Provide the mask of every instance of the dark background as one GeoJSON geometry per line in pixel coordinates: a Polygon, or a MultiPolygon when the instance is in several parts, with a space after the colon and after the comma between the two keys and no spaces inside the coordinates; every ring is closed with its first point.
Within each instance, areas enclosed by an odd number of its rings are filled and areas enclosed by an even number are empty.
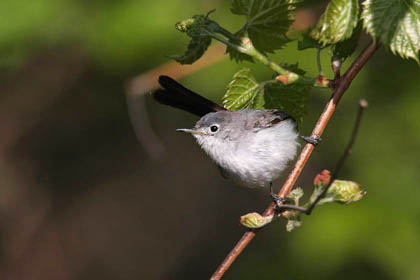
{"type": "MultiPolygon", "coordinates": [[[[209,66],[199,69],[170,65],[167,55],[182,54],[189,39],[174,30],[174,22],[217,8],[212,17],[229,30],[235,31],[245,19],[229,14],[229,1],[162,0],[158,1],[2,0],[0,4],[0,176],[0,279],[207,279],[244,232],[238,221],[239,216],[252,211],[262,212],[269,202],[268,190],[255,191],[237,188],[220,176],[217,169],[189,136],[176,134],[175,128],[192,126],[197,119],[186,113],[156,104],[148,94],[158,74],[167,74],[182,78],[180,82],[219,103],[226,86],[235,72],[243,66],[209,55],[202,58],[209,66]],[[129,81],[139,74],[136,85],[129,81]]],[[[381,48],[361,72],[345,95],[297,184],[310,193],[313,177],[324,168],[333,169],[347,142],[353,125],[359,98],[367,98],[369,104],[353,154],[347,162],[339,178],[358,181],[368,193],[364,199],[349,206],[331,205],[318,207],[311,217],[304,217],[303,226],[290,234],[285,231],[284,221],[280,220],[261,231],[228,272],[225,279],[420,279],[420,160],[420,69],[416,62],[403,60],[381,48]]],[[[298,52],[294,41],[272,58],[280,62],[298,63],[313,76],[317,75],[315,50],[298,52]]],[[[300,133],[309,135],[329,96],[329,91],[312,90],[308,115],[300,133]]],[[[311,24],[322,9],[322,3],[313,2],[299,13],[296,30],[311,24]]],[[[260,65],[245,63],[261,81],[271,77],[271,72],[260,65]]],[[[329,67],[330,52],[323,51],[324,72],[331,78],[329,67]]],[[[282,179],[274,185],[280,189],[282,179]]],[[[368,44],[365,36],[360,45],[368,44]]]]}

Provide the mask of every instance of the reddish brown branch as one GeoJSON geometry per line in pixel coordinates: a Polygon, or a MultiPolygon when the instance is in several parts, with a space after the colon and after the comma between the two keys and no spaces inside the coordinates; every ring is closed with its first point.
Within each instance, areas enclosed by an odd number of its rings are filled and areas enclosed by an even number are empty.
{"type": "MultiPolygon", "coordinates": [[[[357,58],[343,76],[334,83],[334,90],[332,96],[326,105],[323,112],[320,117],[312,132],[312,137],[321,136],[333,113],[341,98],[354,78],[377,49],[379,47],[379,43],[375,42],[371,42],[368,46],[357,58]]],[[[215,280],[220,279],[229,268],[234,261],[244,249],[251,241],[258,230],[248,230],[242,237],[235,246],[229,253],[222,263],[214,273],[211,278],[211,280],[215,280]]],[[[279,196],[284,198],[292,189],[295,183],[302,171],[314,148],[314,145],[310,144],[306,144],[299,157],[294,167],[279,193],[279,196]]],[[[271,203],[264,213],[264,215],[271,215],[273,212],[274,203],[271,203]]]]}

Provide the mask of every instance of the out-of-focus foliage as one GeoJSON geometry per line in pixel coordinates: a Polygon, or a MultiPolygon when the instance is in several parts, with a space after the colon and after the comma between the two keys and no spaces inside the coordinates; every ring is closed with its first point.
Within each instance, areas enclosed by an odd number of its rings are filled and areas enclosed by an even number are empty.
{"type": "MultiPolygon", "coordinates": [[[[192,126],[197,119],[187,114],[155,103],[146,95],[145,105],[152,125],[166,149],[162,160],[154,161],[134,136],[126,109],[124,83],[127,78],[149,70],[169,60],[168,55],[183,53],[189,42],[174,30],[174,22],[217,8],[211,17],[234,31],[243,26],[243,17],[231,17],[230,1],[164,0],[159,1],[1,0],[0,4],[1,134],[0,180],[1,240],[0,279],[11,279],[10,273],[20,279],[207,279],[244,231],[238,224],[238,218],[245,213],[263,210],[269,201],[268,192],[237,189],[219,175],[217,169],[192,140],[175,133],[176,128],[192,126]]],[[[302,217],[304,225],[290,233],[284,231],[284,221],[279,219],[263,230],[226,275],[224,279],[293,279],[336,280],[358,279],[413,280],[420,279],[418,264],[420,257],[419,157],[420,145],[420,101],[419,66],[412,60],[403,60],[382,49],[368,63],[344,96],[298,183],[307,193],[315,174],[325,168],[332,170],[346,144],[353,125],[359,97],[367,98],[369,104],[355,146],[339,177],[358,181],[368,193],[365,198],[349,207],[338,206],[320,207],[309,217],[302,217]]],[[[220,101],[233,74],[242,68],[227,59],[182,79],[183,84],[216,101],[220,101]]],[[[270,58],[279,63],[297,61],[310,77],[317,75],[316,49],[297,52],[297,43],[293,42],[270,58]]],[[[330,95],[327,91],[312,90],[306,120],[301,129],[303,136],[309,134],[330,95]]],[[[271,77],[272,72],[260,66],[245,62],[259,82],[271,77]]],[[[325,74],[329,77],[330,52],[322,52],[321,61],[325,74]]],[[[345,69],[362,47],[358,47],[355,52],[344,64],[345,69]]],[[[281,179],[273,186],[279,189],[281,179]]],[[[362,35],[361,46],[367,44],[362,35]]]]}

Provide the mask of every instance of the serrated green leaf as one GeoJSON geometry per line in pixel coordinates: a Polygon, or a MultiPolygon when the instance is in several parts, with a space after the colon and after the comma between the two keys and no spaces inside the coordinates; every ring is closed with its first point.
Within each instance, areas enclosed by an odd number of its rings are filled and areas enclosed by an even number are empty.
{"type": "Polygon", "coordinates": [[[240,31],[247,32],[255,48],[262,52],[272,52],[277,49],[280,49],[291,40],[285,35],[294,19],[292,12],[295,8],[295,4],[299,1],[295,0],[233,0],[231,10],[234,14],[246,16],[247,22],[240,31]]]}
{"type": "Polygon", "coordinates": [[[309,96],[310,86],[297,84],[285,85],[280,82],[266,84],[264,93],[265,103],[265,109],[279,109],[286,112],[291,115],[297,120],[299,127],[302,125],[304,117],[307,112],[307,105],[309,96]]]}
{"type": "Polygon", "coordinates": [[[175,28],[181,32],[186,33],[191,39],[185,52],[182,56],[170,56],[178,62],[182,64],[191,64],[200,58],[208,48],[211,43],[212,38],[211,38],[210,34],[221,31],[222,29],[216,22],[208,18],[210,13],[214,11],[210,11],[205,15],[194,15],[192,18],[179,22],[175,24],[175,28]]]}
{"type": "Polygon", "coordinates": [[[230,59],[231,59],[238,63],[244,61],[254,62],[253,58],[250,56],[246,54],[240,52],[233,48],[229,46],[227,46],[226,51],[226,53],[230,55],[230,59]]]}
{"type": "Polygon", "coordinates": [[[265,102],[264,87],[265,86],[261,85],[260,86],[257,90],[254,95],[251,99],[246,106],[246,108],[253,109],[265,109],[265,102]]]}
{"type": "Polygon", "coordinates": [[[336,44],[332,47],[334,56],[341,58],[344,61],[347,57],[351,56],[354,51],[356,50],[359,40],[361,34],[362,26],[361,21],[359,21],[359,22],[353,33],[353,35],[349,38],[343,41],[336,44]]]}
{"type": "Polygon", "coordinates": [[[295,73],[302,76],[305,75],[306,71],[298,67],[298,63],[292,64],[286,63],[282,63],[281,66],[285,69],[287,70],[295,73]]]}
{"type": "Polygon", "coordinates": [[[252,74],[250,68],[243,68],[237,72],[233,77],[232,81],[228,84],[226,92],[222,99],[223,101],[223,106],[227,109],[234,110],[238,110],[244,108],[243,107],[256,109],[260,106],[259,108],[263,108],[264,104],[260,96],[264,94],[264,87],[257,82],[252,74]]]}
{"type": "Polygon", "coordinates": [[[321,17],[316,26],[311,32],[311,36],[324,46],[337,43],[351,37],[353,31],[356,26],[358,21],[359,7],[358,0],[332,0],[328,5],[325,12],[321,17]]]}
{"type": "Polygon", "coordinates": [[[172,56],[170,57],[174,59],[181,64],[191,64],[200,58],[208,48],[211,43],[211,38],[209,37],[194,37],[196,38],[192,38],[188,45],[186,52],[181,56],[172,56]]]}
{"type": "Polygon", "coordinates": [[[393,53],[397,53],[403,58],[414,58],[419,64],[420,36],[420,0],[366,0],[363,4],[364,8],[362,14],[363,24],[365,29],[373,38],[378,40],[390,48],[393,53]]]}
{"type": "MultiPolygon", "coordinates": [[[[269,81],[258,83],[251,73],[250,69],[245,68],[238,71],[234,76],[232,80],[227,87],[227,91],[223,98],[223,104],[225,108],[232,110],[238,110],[243,108],[256,109],[280,109],[292,115],[297,120],[299,124],[302,124],[304,115],[306,114],[306,108],[309,95],[310,86],[298,84],[285,85],[277,81],[269,81]]],[[[289,69],[297,72],[304,73],[304,71],[297,68],[297,65],[291,65],[286,65],[289,69]]]]}
{"type": "MultiPolygon", "coordinates": [[[[236,61],[238,64],[238,62],[247,61],[254,62],[253,58],[250,56],[241,52],[240,52],[233,48],[228,45],[226,49],[226,54],[227,52],[230,56],[230,59],[232,59],[236,61]]],[[[244,36],[244,33],[241,31],[238,32],[233,35],[236,37],[240,37],[244,36]]],[[[239,45],[242,43],[238,40],[232,41],[234,40],[230,39],[229,42],[234,44],[239,45]]]]}
{"type": "Polygon", "coordinates": [[[298,45],[297,49],[300,50],[308,49],[309,48],[313,48],[318,49],[323,47],[315,40],[315,39],[310,36],[311,30],[307,30],[309,31],[302,33],[302,38],[298,41],[298,45]]]}

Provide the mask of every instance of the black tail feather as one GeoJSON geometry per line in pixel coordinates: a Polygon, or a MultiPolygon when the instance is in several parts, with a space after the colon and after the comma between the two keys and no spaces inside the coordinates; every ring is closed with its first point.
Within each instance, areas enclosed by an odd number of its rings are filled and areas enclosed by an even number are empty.
{"type": "Polygon", "coordinates": [[[186,88],[171,78],[167,76],[159,76],[159,83],[164,89],[159,89],[153,92],[153,96],[157,102],[177,108],[191,113],[201,117],[211,112],[221,111],[226,109],[219,105],[205,98],[186,88]]]}

